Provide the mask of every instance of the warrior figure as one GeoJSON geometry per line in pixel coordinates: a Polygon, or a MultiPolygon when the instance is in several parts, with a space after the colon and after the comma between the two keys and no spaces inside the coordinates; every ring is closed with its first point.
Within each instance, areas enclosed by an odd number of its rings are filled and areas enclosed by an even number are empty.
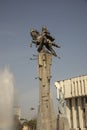
{"type": "Polygon", "coordinates": [[[57,56],[56,52],[53,50],[52,46],[54,46],[58,48],[60,48],[60,46],[55,44],[54,40],[55,40],[50,34],[45,26],[44,27],[43,25],[41,34],[36,30],[35,29],[31,30],[30,34],[31,34],[32,39],[32,43],[35,43],[37,47],[39,45],[38,49],[37,50],[39,53],[43,48],[44,45],[54,56],[57,56]]]}

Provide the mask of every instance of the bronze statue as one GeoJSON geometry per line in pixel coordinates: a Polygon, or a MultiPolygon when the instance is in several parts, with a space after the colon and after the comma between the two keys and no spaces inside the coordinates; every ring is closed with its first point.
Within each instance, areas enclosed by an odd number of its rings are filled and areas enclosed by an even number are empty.
{"type": "Polygon", "coordinates": [[[39,52],[43,49],[44,45],[52,54],[52,55],[57,56],[56,52],[53,50],[52,46],[54,46],[58,48],[60,48],[60,46],[56,44],[55,44],[54,40],[56,40],[50,35],[50,31],[49,33],[47,29],[44,25],[42,28],[42,32],[40,34],[37,30],[33,29],[32,29],[30,33],[32,38],[32,43],[36,44],[36,46],[39,46],[37,50],[39,52]]]}

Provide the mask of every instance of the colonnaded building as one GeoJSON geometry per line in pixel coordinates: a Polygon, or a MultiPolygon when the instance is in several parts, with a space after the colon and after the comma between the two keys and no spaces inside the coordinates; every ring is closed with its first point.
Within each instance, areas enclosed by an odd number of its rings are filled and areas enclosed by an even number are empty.
{"type": "Polygon", "coordinates": [[[65,80],[63,80],[55,82],[55,85],[56,87],[61,86],[59,87],[63,90],[62,91],[64,94],[66,102],[66,112],[69,123],[69,125],[70,129],[81,130],[87,130],[87,75],[83,75],[85,76],[81,76],[72,78],[65,80]]]}

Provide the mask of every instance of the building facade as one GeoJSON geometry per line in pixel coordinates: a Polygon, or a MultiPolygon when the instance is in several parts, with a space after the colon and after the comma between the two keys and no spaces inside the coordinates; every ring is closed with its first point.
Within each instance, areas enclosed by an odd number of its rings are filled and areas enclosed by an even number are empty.
{"type": "Polygon", "coordinates": [[[81,130],[87,130],[87,75],[83,76],[81,76],[65,80],[63,80],[55,82],[55,86],[56,86],[58,90],[59,88],[59,86],[64,94],[66,102],[66,112],[69,123],[69,125],[70,129],[81,130]]]}

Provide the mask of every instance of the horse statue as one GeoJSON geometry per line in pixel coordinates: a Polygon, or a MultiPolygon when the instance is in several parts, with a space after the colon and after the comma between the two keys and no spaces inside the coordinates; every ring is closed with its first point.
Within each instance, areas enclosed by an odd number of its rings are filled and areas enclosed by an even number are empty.
{"type": "Polygon", "coordinates": [[[60,48],[60,46],[56,44],[55,44],[54,40],[56,40],[51,36],[46,27],[43,26],[42,28],[42,32],[40,34],[36,29],[32,29],[30,33],[32,38],[32,43],[36,44],[36,46],[39,46],[37,50],[38,52],[42,52],[40,51],[42,50],[44,46],[51,52],[51,54],[57,57],[57,55],[53,48],[51,47],[54,46],[58,48],[60,48]]]}

